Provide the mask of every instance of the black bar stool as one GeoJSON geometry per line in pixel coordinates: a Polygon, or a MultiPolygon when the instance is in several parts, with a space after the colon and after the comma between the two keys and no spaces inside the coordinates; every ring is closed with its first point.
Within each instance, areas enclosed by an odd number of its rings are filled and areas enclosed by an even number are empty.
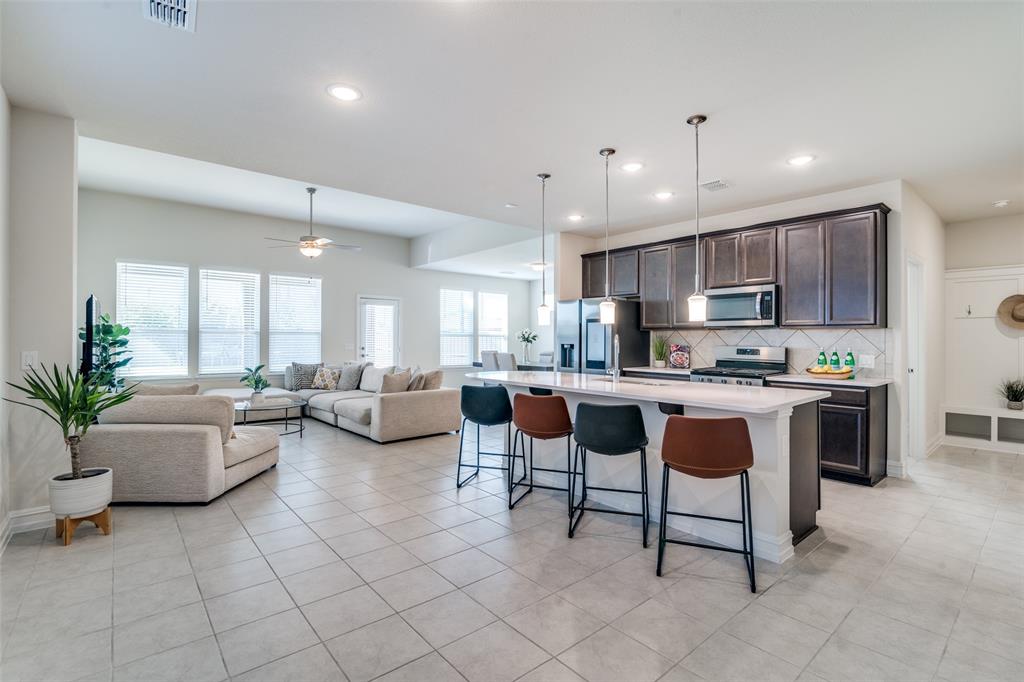
{"type": "Polygon", "coordinates": [[[585,511],[640,517],[643,519],[643,547],[648,547],[649,507],[646,458],[646,448],[648,441],[640,408],[636,405],[601,405],[581,403],[577,407],[575,427],[575,438],[577,445],[573,459],[573,474],[570,479],[570,520],[568,537],[572,538],[585,511]],[[587,458],[590,453],[608,456],[621,456],[635,452],[640,452],[641,490],[634,490],[589,486],[586,481],[587,458]],[[641,495],[642,511],[638,513],[607,509],[599,509],[585,506],[589,490],[637,494],[641,495]],[[576,475],[581,475],[582,494],[578,505],[575,504],[576,475]],[[582,462],[582,472],[578,466],[578,462],[582,462]]]}
{"type": "Polygon", "coordinates": [[[663,557],[666,543],[694,546],[742,554],[747,567],[751,592],[756,592],[749,476],[748,471],[753,466],[753,453],[747,422],[742,417],[720,418],[699,418],[674,415],[667,418],[662,446],[663,471],[657,571],[657,575],[661,577],[663,557]],[[689,476],[705,479],[716,479],[739,476],[741,519],[717,517],[667,510],[670,469],[689,476]],[[671,515],[742,524],[743,548],[739,549],[666,538],[666,515],[671,515]]]}
{"type": "Polygon", "coordinates": [[[479,386],[463,385],[461,389],[461,409],[463,416],[460,438],[459,456],[457,472],[457,488],[460,488],[478,475],[480,469],[510,470],[508,458],[513,457],[507,452],[480,452],[480,426],[506,425],[506,442],[510,442],[511,426],[513,413],[507,390],[501,386],[479,386]],[[464,464],[462,458],[465,428],[468,421],[476,424],[476,464],[464,464]],[[480,455],[500,456],[507,459],[502,466],[480,465],[480,455]],[[461,468],[473,468],[474,472],[465,478],[461,478],[461,468]]]}
{"type": "MultiPolygon", "coordinates": [[[[570,455],[573,426],[565,399],[561,396],[530,395],[517,393],[513,401],[513,422],[516,428],[513,438],[509,492],[509,510],[536,488],[569,492],[570,488],[568,480],[565,487],[550,486],[535,483],[533,477],[534,470],[563,474],[570,478],[570,455]],[[533,462],[534,439],[549,440],[566,438],[566,470],[540,467],[534,467],[533,462]],[[523,475],[519,480],[515,479],[518,442],[522,442],[523,475]],[[513,494],[519,485],[528,485],[528,489],[517,498],[513,499],[513,494]],[[530,437],[529,456],[529,464],[526,458],[526,437],[530,437]]],[[[568,499],[568,514],[572,514],[572,500],[571,495],[568,499]]]]}

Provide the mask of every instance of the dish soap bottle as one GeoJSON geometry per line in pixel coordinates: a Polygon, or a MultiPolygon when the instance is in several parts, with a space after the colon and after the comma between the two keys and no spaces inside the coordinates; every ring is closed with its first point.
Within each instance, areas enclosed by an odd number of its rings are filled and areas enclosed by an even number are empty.
{"type": "Polygon", "coordinates": [[[830,357],[830,369],[833,371],[839,371],[841,368],[841,361],[837,351],[834,347],[830,357]]]}
{"type": "Polygon", "coordinates": [[[823,349],[824,348],[819,348],[819,352],[816,364],[819,369],[824,369],[828,364],[828,359],[823,349]]]}
{"type": "Polygon", "coordinates": [[[844,368],[850,370],[851,372],[855,370],[855,358],[852,352],[852,349],[848,348],[847,352],[844,359],[844,368]]]}

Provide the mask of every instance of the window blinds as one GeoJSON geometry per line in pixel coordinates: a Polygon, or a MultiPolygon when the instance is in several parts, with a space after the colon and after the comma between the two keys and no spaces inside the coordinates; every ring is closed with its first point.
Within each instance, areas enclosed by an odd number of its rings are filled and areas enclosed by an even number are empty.
{"type": "Polygon", "coordinates": [[[239,375],[247,367],[253,367],[259,364],[260,322],[260,277],[258,273],[210,270],[199,270],[199,358],[198,369],[200,374],[234,373],[239,375]]]}
{"type": "Polygon", "coordinates": [[[479,345],[478,351],[489,351],[506,352],[508,348],[509,321],[508,316],[508,298],[507,294],[479,292],[479,327],[478,331],[479,345]]]}
{"type": "Polygon", "coordinates": [[[440,289],[440,366],[471,366],[474,356],[474,296],[472,291],[440,289]]]}
{"type": "Polygon", "coordinates": [[[321,279],[317,277],[278,275],[270,274],[269,282],[269,371],[279,372],[292,362],[307,363],[317,363],[321,361],[321,279]]]}
{"type": "Polygon", "coordinates": [[[116,318],[119,323],[130,327],[128,350],[133,360],[121,371],[125,377],[166,376],[186,376],[188,372],[188,308],[189,268],[180,266],[119,262],[117,266],[116,285],[116,318]]]}

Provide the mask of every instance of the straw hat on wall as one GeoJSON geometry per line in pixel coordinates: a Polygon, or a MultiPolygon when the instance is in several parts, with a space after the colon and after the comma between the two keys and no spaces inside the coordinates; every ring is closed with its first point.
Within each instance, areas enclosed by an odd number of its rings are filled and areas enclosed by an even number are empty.
{"type": "Polygon", "coordinates": [[[1009,296],[1000,303],[997,312],[997,316],[1003,324],[1013,328],[1024,329],[1024,295],[1019,294],[1009,296]]]}

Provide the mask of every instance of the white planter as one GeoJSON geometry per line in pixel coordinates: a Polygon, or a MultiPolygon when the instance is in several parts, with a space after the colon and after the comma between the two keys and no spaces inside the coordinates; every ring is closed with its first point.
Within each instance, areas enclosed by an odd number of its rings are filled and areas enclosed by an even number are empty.
{"type": "Polygon", "coordinates": [[[105,509],[112,501],[112,470],[108,468],[83,469],[83,475],[88,472],[103,472],[96,475],[75,479],[60,480],[62,476],[70,476],[66,473],[51,479],[49,483],[50,509],[59,518],[69,517],[74,518],[89,516],[105,509]]]}
{"type": "Polygon", "coordinates": [[[253,392],[250,397],[250,404],[254,406],[262,405],[265,400],[265,395],[261,392],[253,392]]]}
{"type": "Polygon", "coordinates": [[[666,366],[666,361],[662,360],[654,360],[654,367],[657,368],[665,368],[666,366]]]}

